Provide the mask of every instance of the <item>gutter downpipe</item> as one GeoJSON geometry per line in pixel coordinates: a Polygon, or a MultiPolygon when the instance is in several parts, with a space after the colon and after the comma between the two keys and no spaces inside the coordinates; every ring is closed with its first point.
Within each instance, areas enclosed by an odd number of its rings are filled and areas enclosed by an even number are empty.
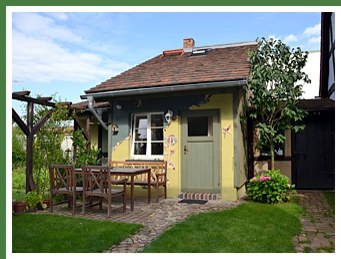
{"type": "Polygon", "coordinates": [[[244,79],[242,80],[228,81],[220,82],[206,83],[190,84],[178,85],[174,85],[155,87],[145,88],[131,89],[127,89],[111,91],[103,92],[91,93],[80,96],[82,100],[83,99],[88,99],[88,97],[97,98],[105,98],[134,95],[153,94],[171,92],[178,92],[192,90],[196,90],[194,91],[201,90],[210,89],[216,88],[216,89],[228,87],[245,86],[248,81],[244,79]]]}
{"type": "Polygon", "coordinates": [[[88,108],[90,111],[96,118],[105,130],[108,130],[108,127],[103,121],[94,108],[93,101],[94,103],[94,97],[92,95],[88,95],[86,96],[88,103],[88,108]]]}

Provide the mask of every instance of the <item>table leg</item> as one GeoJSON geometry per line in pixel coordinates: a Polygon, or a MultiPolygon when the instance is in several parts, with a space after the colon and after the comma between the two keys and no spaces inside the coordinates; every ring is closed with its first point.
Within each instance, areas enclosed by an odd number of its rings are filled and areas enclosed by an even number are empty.
{"type": "Polygon", "coordinates": [[[132,174],[131,179],[131,211],[134,211],[134,177],[132,174]]]}
{"type": "Polygon", "coordinates": [[[148,174],[148,204],[150,204],[151,198],[151,172],[149,169],[148,174]]]}

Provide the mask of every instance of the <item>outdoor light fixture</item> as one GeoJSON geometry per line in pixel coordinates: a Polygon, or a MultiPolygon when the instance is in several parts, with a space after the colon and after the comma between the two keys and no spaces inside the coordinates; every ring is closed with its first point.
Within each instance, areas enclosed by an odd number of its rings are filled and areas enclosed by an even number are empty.
{"type": "Polygon", "coordinates": [[[165,119],[168,125],[169,124],[170,124],[171,121],[173,116],[173,112],[170,110],[169,109],[165,115],[165,119]]]}
{"type": "Polygon", "coordinates": [[[117,106],[115,106],[117,110],[121,110],[122,109],[122,105],[118,104],[115,105],[117,106]]]}

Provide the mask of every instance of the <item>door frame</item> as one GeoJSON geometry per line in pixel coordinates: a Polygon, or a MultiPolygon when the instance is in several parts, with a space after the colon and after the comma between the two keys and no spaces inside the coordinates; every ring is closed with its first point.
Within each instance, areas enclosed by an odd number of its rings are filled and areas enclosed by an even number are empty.
{"type": "MultiPolygon", "coordinates": [[[[211,193],[221,193],[221,153],[220,155],[221,142],[220,135],[221,137],[220,116],[220,109],[207,109],[205,110],[191,110],[181,111],[180,114],[181,118],[180,131],[181,136],[180,140],[181,164],[181,173],[180,180],[181,178],[180,189],[181,192],[186,192],[186,177],[185,179],[187,168],[187,161],[184,155],[184,150],[185,144],[187,140],[187,132],[184,131],[188,128],[184,125],[187,124],[187,117],[193,117],[212,116],[213,120],[213,166],[214,170],[213,174],[214,180],[214,185],[211,193]]],[[[191,137],[194,138],[201,138],[199,137],[191,137]]]]}

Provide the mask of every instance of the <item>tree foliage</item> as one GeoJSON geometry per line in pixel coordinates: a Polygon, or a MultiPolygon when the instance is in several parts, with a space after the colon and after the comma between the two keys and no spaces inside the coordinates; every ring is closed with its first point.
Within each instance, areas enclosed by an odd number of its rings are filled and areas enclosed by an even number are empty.
{"type": "Polygon", "coordinates": [[[25,136],[19,127],[20,126],[14,125],[12,127],[12,168],[20,166],[23,166],[25,163],[25,158],[26,160],[25,153],[25,144],[26,138],[25,136]]]}
{"type": "MultiPolygon", "coordinates": [[[[57,102],[51,117],[42,127],[38,132],[33,143],[34,150],[33,157],[33,175],[38,194],[45,195],[49,187],[49,177],[48,168],[49,164],[68,164],[72,162],[72,157],[71,157],[61,149],[61,144],[64,139],[65,135],[70,127],[68,110],[66,106],[61,105],[61,104],[57,102]]],[[[36,104],[34,114],[34,124],[46,113],[49,108],[45,106],[37,105],[36,104]]]]}
{"type": "Polygon", "coordinates": [[[281,133],[290,128],[295,133],[304,129],[302,121],[306,114],[306,112],[300,109],[297,104],[303,93],[303,83],[311,83],[306,73],[302,71],[307,61],[308,53],[301,50],[300,48],[292,49],[280,40],[262,38],[258,43],[258,49],[249,53],[249,60],[251,64],[251,75],[247,85],[248,102],[251,107],[249,110],[249,116],[256,120],[255,128],[259,129],[260,136],[259,147],[270,146],[272,169],[274,169],[274,143],[280,144],[285,142],[285,136],[281,133]]]}
{"type": "Polygon", "coordinates": [[[101,161],[99,157],[100,150],[93,146],[90,146],[90,143],[85,139],[83,135],[82,130],[77,130],[73,132],[72,138],[74,147],[76,152],[74,164],[75,164],[75,167],[80,167],[84,165],[99,165],[101,161]]]}

